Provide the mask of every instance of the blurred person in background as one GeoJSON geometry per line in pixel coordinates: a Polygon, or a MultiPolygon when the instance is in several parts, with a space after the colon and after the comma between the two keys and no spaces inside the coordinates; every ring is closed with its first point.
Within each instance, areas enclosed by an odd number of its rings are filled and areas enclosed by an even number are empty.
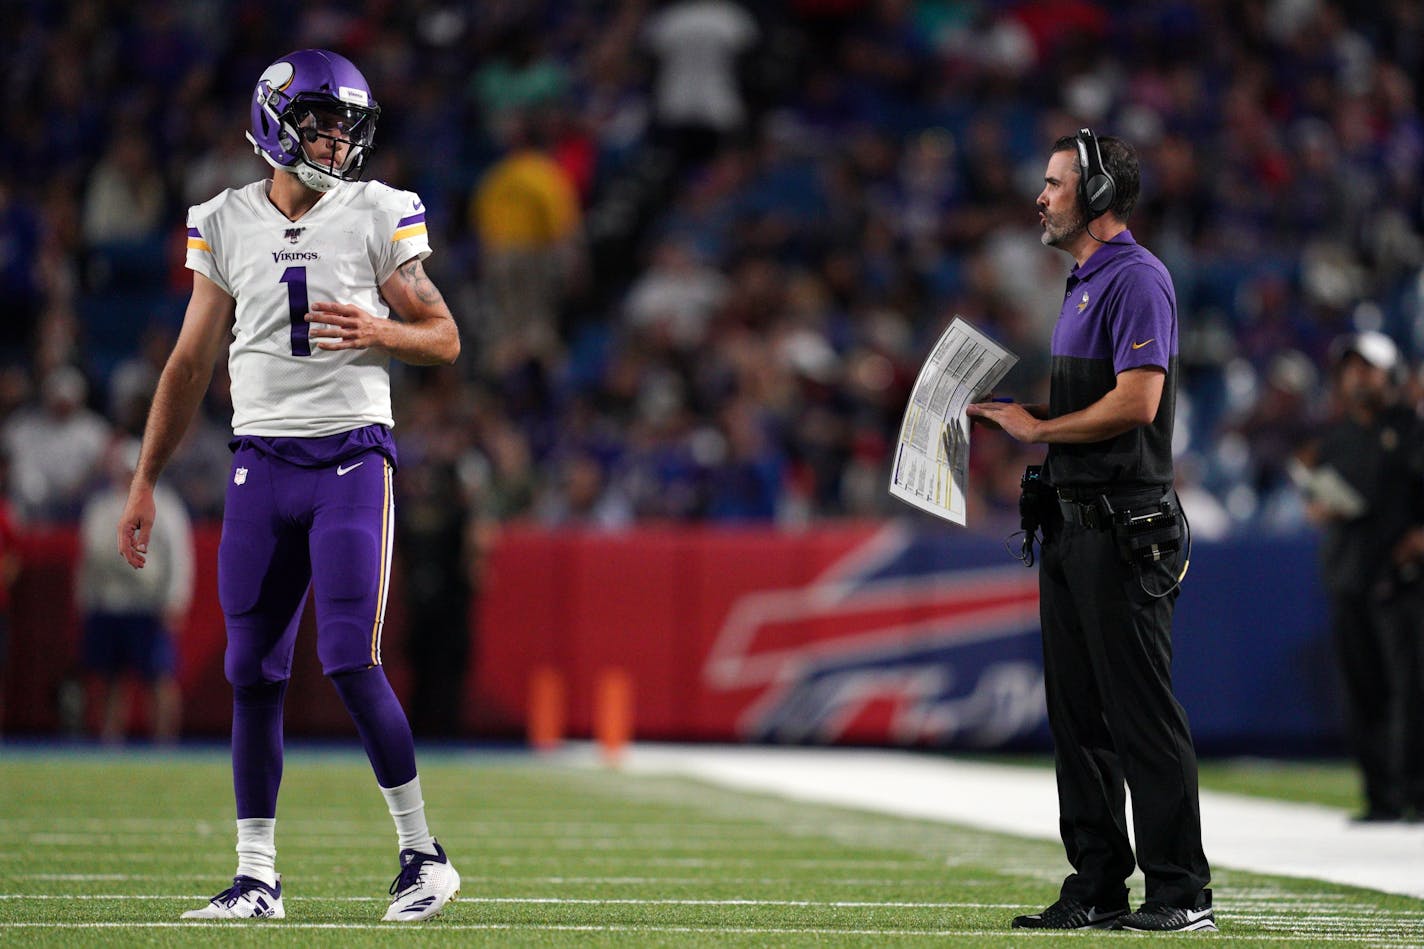
{"type": "Polygon", "coordinates": [[[745,9],[729,0],[673,0],[655,10],[644,25],[643,43],[657,60],[653,112],[659,134],[675,151],[679,164],[699,163],[712,155],[743,128],[748,114],[738,76],[738,58],[755,45],[761,34],[755,20],[745,9]]]}
{"type": "Polygon", "coordinates": [[[450,738],[458,733],[471,641],[471,606],[479,562],[470,543],[476,491],[471,468],[477,468],[465,411],[465,392],[453,368],[428,374],[406,401],[399,423],[398,447],[405,465],[396,504],[396,528],[403,567],[406,614],[406,650],[413,675],[410,718],[414,734],[450,738]]]}
{"type": "Polygon", "coordinates": [[[1401,358],[1394,340],[1382,333],[1370,331],[1340,336],[1331,346],[1331,381],[1339,415],[1316,439],[1303,447],[1295,477],[1306,495],[1307,516],[1322,529],[1321,566],[1331,603],[1331,625],[1344,691],[1348,739],[1362,776],[1364,807],[1357,819],[1364,822],[1398,821],[1424,812],[1424,658],[1421,654],[1424,608],[1424,427],[1413,408],[1399,400],[1401,358]]]}
{"type": "Polygon", "coordinates": [[[1201,457],[1187,452],[1175,460],[1175,489],[1181,503],[1184,514],[1189,520],[1193,537],[1202,540],[1222,540],[1228,536],[1232,528],[1232,519],[1228,510],[1202,483],[1204,464],[1201,457]]]}
{"type": "Polygon", "coordinates": [[[1315,398],[1319,374],[1308,357],[1296,350],[1285,350],[1272,356],[1260,381],[1260,390],[1242,418],[1229,423],[1222,432],[1222,438],[1235,438],[1246,451],[1248,461],[1247,484],[1254,492],[1261,521],[1266,525],[1298,526],[1303,518],[1298,502],[1285,503],[1296,498],[1288,477],[1288,467],[1294,451],[1318,431],[1322,421],[1315,398]]]}
{"type": "Polygon", "coordinates": [[[969,406],[970,415],[991,422],[1020,442],[1048,445],[1039,488],[1029,497],[1044,528],[1039,581],[1047,710],[1054,745],[1062,837],[1073,873],[1063,881],[1059,899],[1040,913],[1017,916],[1013,928],[1068,930],[1102,928],[1156,931],[1216,931],[1208,863],[1203,850],[1195,748],[1186,714],[1172,692],[1172,618],[1188,555],[1180,506],[1175,494],[1172,448],[1178,371],[1178,314],[1174,285],[1164,265],[1134,239],[1126,224],[1140,193],[1140,168],[1132,145],[1083,130],[1054,142],[1037,202],[1044,246],[1059,248],[1075,260],[1053,333],[1050,401],[1047,406],[987,401],[969,406]],[[1131,913],[1125,883],[1137,864],[1146,878],[1146,902],[1131,913]],[[1125,783],[1131,795],[1137,853],[1127,833],[1125,783]]]}
{"type": "Polygon", "coordinates": [[[123,510],[139,453],[138,441],[121,437],[112,442],[105,454],[106,482],[85,501],[80,520],[80,552],[76,583],[76,601],[83,624],[85,669],[102,681],[104,693],[100,738],[106,745],[123,742],[130,720],[128,674],[140,679],[149,694],[153,741],[168,744],[178,739],[181,718],[181,698],[176,677],[175,638],[182,628],[194,586],[194,552],[190,518],[181,499],[165,483],[155,486],[154,499],[157,518],[150,542],[147,569],[137,573],[113,553],[113,527],[123,510]]]}
{"type": "Polygon", "coordinates": [[[517,127],[525,122],[529,113],[549,106],[567,94],[570,82],[569,67],[550,49],[552,42],[533,5],[522,10],[512,6],[497,11],[490,19],[495,31],[482,62],[468,78],[465,93],[475,104],[486,125],[485,131],[495,139],[506,140],[512,135],[518,135],[517,127]]]}
{"type": "Polygon", "coordinates": [[[706,475],[707,486],[706,517],[712,521],[725,523],[775,520],[783,500],[787,464],[777,441],[770,433],[770,421],[764,408],[749,397],[742,396],[735,399],[722,410],[719,429],[720,448],[706,475]]]}
{"type": "Polygon", "coordinates": [[[415,922],[438,916],[460,889],[460,877],[428,827],[409,721],[382,667],[381,641],[392,556],[394,466],[390,359],[416,365],[452,364],[461,350],[457,324],[421,262],[431,254],[424,205],[418,195],[361,179],[381,111],[364,76],[349,59],[326,50],[304,49],[269,64],[251,88],[249,141],[272,168],[271,177],[221,194],[189,210],[186,264],[193,272],[192,292],[178,339],[159,379],[127,503],[117,523],[117,550],[134,569],[144,568],[155,519],[154,485],[195,417],[225,347],[232,387],[234,450],[218,558],[218,583],[227,636],[224,671],[234,690],[232,745],[238,864],[233,884],[183,919],[284,918],[276,856],[275,814],[283,765],[284,704],[299,621],[310,592],[314,597],[321,666],[351,715],[397,832],[399,868],[384,921],[415,922]]]}
{"type": "Polygon", "coordinates": [[[510,115],[507,153],[481,177],[470,203],[470,218],[480,243],[483,317],[482,326],[490,368],[499,373],[530,358],[550,362],[561,350],[559,322],[564,297],[581,264],[582,212],[575,183],[549,153],[543,127],[533,115],[510,115]]]}
{"type": "Polygon", "coordinates": [[[129,128],[118,132],[100,161],[91,172],[86,188],[83,209],[83,235],[88,244],[101,246],[148,242],[160,232],[165,204],[165,187],[147,139],[138,130],[129,128]]]}
{"type": "Polygon", "coordinates": [[[702,346],[708,333],[708,326],[729,294],[728,282],[723,273],[700,260],[697,248],[687,241],[669,238],[658,243],[651,254],[649,266],[631,285],[624,305],[623,322],[629,328],[663,337],[674,349],[695,350],[702,346]]]}
{"type": "Polygon", "coordinates": [[[197,158],[183,165],[181,188],[183,200],[190,204],[197,204],[226,188],[239,187],[262,174],[262,163],[245,144],[242,137],[246,122],[222,121],[216,111],[201,110],[193,118],[198,125],[193,138],[207,143],[197,158]]]}
{"type": "Polygon", "coordinates": [[[110,372],[107,397],[107,415],[121,432],[140,437],[159,376],[175,339],[175,333],[166,326],[151,324],[143,331],[135,351],[119,361],[110,372]]]}
{"type": "Polygon", "coordinates": [[[610,479],[607,463],[591,450],[577,446],[551,459],[547,466],[548,489],[537,498],[533,512],[537,521],[550,527],[590,528],[600,530],[616,530],[629,527],[633,520],[632,506],[617,484],[610,479]]]}
{"type": "Polygon", "coordinates": [[[231,435],[232,402],[231,397],[231,380],[226,363],[221,361],[213,369],[213,376],[201,405],[169,462],[164,468],[167,480],[181,495],[195,519],[222,521],[226,490],[232,464],[231,435]]]}
{"type": "Polygon", "coordinates": [[[85,405],[89,386],[79,369],[65,364],[47,373],[40,383],[40,404],[20,408],[7,420],[0,435],[11,462],[10,495],[18,514],[27,521],[73,521],[93,478],[100,472],[101,460],[111,438],[112,427],[105,418],[85,405]]]}

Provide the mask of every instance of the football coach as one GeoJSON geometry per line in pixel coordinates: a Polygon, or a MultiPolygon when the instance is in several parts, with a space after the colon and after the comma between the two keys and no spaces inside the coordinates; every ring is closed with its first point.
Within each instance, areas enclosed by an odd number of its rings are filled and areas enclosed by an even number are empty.
{"type": "Polygon", "coordinates": [[[1051,344],[1050,403],[1046,406],[988,401],[969,406],[969,414],[1023,442],[1048,444],[1044,466],[1025,474],[1025,507],[1037,514],[1043,533],[1039,581],[1047,708],[1054,742],[1061,834],[1073,872],[1064,880],[1058,900],[1039,913],[1015,917],[1013,927],[1060,930],[1106,928],[1159,932],[1216,930],[1201,832],[1196,756],[1185,712],[1172,693],[1170,624],[1190,552],[1190,533],[1174,492],[1171,448],[1178,369],[1178,318],[1173,282],[1163,263],[1135,241],[1126,224],[1138,197],[1140,176],[1136,153],[1127,142],[1083,130],[1054,142],[1037,204],[1044,243],[1074,258],[1051,344]],[[1137,862],[1146,877],[1145,903],[1130,913],[1126,882],[1137,862]],[[1132,797],[1137,855],[1126,831],[1124,781],[1132,797]]]}

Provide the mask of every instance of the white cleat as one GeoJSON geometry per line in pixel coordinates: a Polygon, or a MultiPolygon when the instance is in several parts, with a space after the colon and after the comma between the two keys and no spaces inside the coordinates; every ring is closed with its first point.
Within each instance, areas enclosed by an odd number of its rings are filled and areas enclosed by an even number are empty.
{"type": "Polygon", "coordinates": [[[281,893],[280,875],[275,888],[249,876],[240,875],[234,878],[233,886],[212,898],[207,905],[199,909],[183,912],[181,919],[284,919],[285,915],[281,893]]]}
{"type": "Polygon", "coordinates": [[[402,868],[389,890],[394,898],[382,920],[410,922],[425,920],[439,915],[447,903],[453,901],[458,895],[461,883],[459,875],[449,861],[443,849],[435,842],[435,855],[411,849],[401,850],[400,857],[402,868]]]}

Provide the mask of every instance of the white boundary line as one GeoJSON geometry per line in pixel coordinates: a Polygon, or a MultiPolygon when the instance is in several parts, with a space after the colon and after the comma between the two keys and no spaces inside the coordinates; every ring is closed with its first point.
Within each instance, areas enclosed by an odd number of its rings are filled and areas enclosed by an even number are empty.
{"type": "MultiPolygon", "coordinates": [[[[893,750],[720,746],[634,745],[624,757],[624,767],[635,773],[681,775],[739,789],[914,818],[951,822],[1024,837],[1059,840],[1055,779],[1052,770],[956,760],[893,750]]],[[[1352,825],[1342,809],[1203,791],[1201,797],[1205,851],[1214,864],[1268,874],[1323,880],[1424,899],[1424,824],[1352,825]]],[[[597,760],[593,753],[578,748],[570,760],[597,760]]]]}

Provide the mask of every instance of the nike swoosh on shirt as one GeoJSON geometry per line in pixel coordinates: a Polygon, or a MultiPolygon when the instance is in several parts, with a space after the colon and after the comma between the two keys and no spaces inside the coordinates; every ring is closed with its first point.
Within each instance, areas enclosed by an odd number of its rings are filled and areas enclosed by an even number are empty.
{"type": "Polygon", "coordinates": [[[365,461],[361,461],[349,466],[338,466],[336,470],[337,475],[341,476],[361,466],[365,461]]]}
{"type": "Polygon", "coordinates": [[[1136,342],[1132,343],[1132,349],[1137,350],[1144,347],[1155,340],[1155,338],[1149,338],[1148,340],[1141,342],[1136,342]]]}

